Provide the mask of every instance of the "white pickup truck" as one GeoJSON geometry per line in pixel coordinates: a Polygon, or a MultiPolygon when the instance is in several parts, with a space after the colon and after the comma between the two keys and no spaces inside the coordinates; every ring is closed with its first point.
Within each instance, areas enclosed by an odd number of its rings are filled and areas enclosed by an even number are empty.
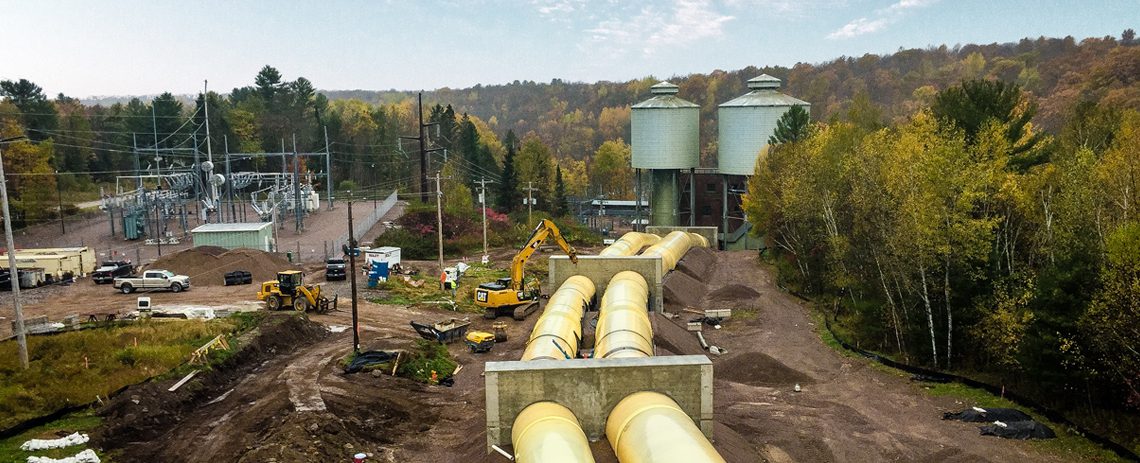
{"type": "Polygon", "coordinates": [[[169,290],[176,293],[190,288],[190,277],[183,275],[178,275],[166,270],[148,270],[143,272],[142,276],[121,277],[113,279],[113,287],[125,294],[131,293],[138,289],[153,290],[169,290]]]}

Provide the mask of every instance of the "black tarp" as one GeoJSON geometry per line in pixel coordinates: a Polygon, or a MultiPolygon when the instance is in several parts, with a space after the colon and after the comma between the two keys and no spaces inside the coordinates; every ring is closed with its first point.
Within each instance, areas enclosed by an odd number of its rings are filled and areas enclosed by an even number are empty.
{"type": "Polygon", "coordinates": [[[981,435],[991,435],[1009,439],[1049,439],[1057,437],[1051,428],[1041,423],[1030,420],[1029,421],[1001,422],[979,427],[981,435]]]}
{"type": "Polygon", "coordinates": [[[1032,417],[1019,410],[1007,408],[987,408],[983,409],[975,408],[971,408],[955,413],[946,412],[943,416],[943,420],[955,420],[967,422],[988,422],[1000,421],[1005,422],[1032,421],[1032,417]]]}

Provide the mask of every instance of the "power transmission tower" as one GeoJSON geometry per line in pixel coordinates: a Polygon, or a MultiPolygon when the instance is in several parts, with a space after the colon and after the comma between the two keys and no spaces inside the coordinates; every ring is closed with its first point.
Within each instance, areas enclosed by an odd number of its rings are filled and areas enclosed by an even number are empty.
{"type": "Polygon", "coordinates": [[[427,172],[428,168],[427,155],[428,153],[445,150],[442,148],[427,149],[425,141],[424,129],[429,126],[437,124],[435,123],[429,123],[425,124],[423,120],[422,101],[422,91],[418,95],[418,136],[415,137],[403,136],[398,137],[401,139],[415,140],[419,143],[420,163],[420,182],[421,202],[427,203],[428,199],[428,179],[427,172]]]}

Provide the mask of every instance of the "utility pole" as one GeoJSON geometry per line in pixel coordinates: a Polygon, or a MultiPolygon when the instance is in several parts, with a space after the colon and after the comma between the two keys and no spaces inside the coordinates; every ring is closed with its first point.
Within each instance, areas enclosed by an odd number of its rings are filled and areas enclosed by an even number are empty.
{"type": "MultiPolygon", "coordinates": [[[[205,121],[206,135],[207,161],[212,164],[212,152],[211,145],[208,106],[208,81],[204,80],[203,104],[205,121]]],[[[216,210],[216,214],[220,214],[220,208],[217,203],[219,198],[218,191],[218,185],[210,180],[210,202],[216,210]]]]}
{"type": "MultiPolygon", "coordinates": [[[[200,174],[201,170],[199,147],[196,130],[192,135],[194,146],[194,163],[193,163],[196,176],[200,174]]],[[[196,180],[194,182],[195,203],[200,204],[201,197],[202,193],[201,188],[200,181],[196,180]]],[[[196,178],[201,178],[200,175],[196,178]]]]}
{"type": "Polygon", "coordinates": [[[331,152],[327,130],[327,126],[322,126],[324,135],[326,152],[325,160],[326,168],[326,184],[328,207],[330,211],[333,207],[333,178],[331,170],[331,152]]]}
{"type": "Polygon", "coordinates": [[[56,170],[57,201],[57,203],[59,214],[60,225],[61,231],[61,237],[66,234],[62,206],[62,199],[60,181],[60,173],[56,170]]]}
{"type": "Polygon", "coordinates": [[[224,142],[226,178],[226,196],[229,202],[230,210],[230,223],[237,222],[236,217],[236,209],[234,204],[233,191],[233,187],[231,175],[231,171],[230,154],[228,150],[228,135],[223,135],[224,142]]]}
{"type": "Polygon", "coordinates": [[[302,210],[299,177],[299,158],[296,146],[295,132],[292,136],[293,148],[293,178],[295,225],[295,231],[299,234],[303,229],[303,214],[302,210]]]}
{"type": "Polygon", "coordinates": [[[140,153],[138,149],[137,142],[137,137],[135,133],[132,133],[132,142],[133,150],[135,155],[134,162],[134,168],[136,179],[136,189],[141,191],[142,187],[142,179],[140,175],[141,164],[140,153]]]}
{"type": "MultiPolygon", "coordinates": [[[[16,251],[12,229],[7,190],[6,176],[3,169],[2,152],[0,152],[0,200],[2,200],[2,209],[8,258],[9,278],[14,305],[15,319],[15,334],[17,338],[19,360],[21,367],[25,370],[29,368],[29,359],[23,314],[22,309],[17,265],[16,260],[16,251]]],[[[0,140],[0,144],[11,141],[16,139],[0,140]]]]}
{"type": "Polygon", "coordinates": [[[483,258],[485,263],[488,255],[487,234],[486,211],[487,208],[486,203],[486,183],[494,183],[493,181],[489,182],[483,177],[480,178],[480,194],[479,198],[481,206],[482,215],[483,241],[483,258]]]}
{"type": "Polygon", "coordinates": [[[442,207],[441,203],[442,197],[442,193],[440,184],[441,180],[440,173],[437,171],[436,180],[437,212],[437,236],[438,244],[439,266],[441,273],[444,269],[443,256],[442,220],[442,207]]]}
{"type": "Polygon", "coordinates": [[[158,234],[158,239],[156,239],[158,256],[161,257],[162,255],[161,247],[162,243],[161,242],[163,238],[162,228],[162,221],[160,207],[160,203],[157,197],[158,190],[156,190],[156,194],[155,209],[156,215],[155,215],[157,224],[156,227],[158,234]]]}
{"type": "MultiPolygon", "coordinates": [[[[422,104],[422,91],[418,95],[418,102],[417,106],[418,110],[418,135],[417,139],[419,144],[420,156],[421,192],[421,201],[427,202],[427,160],[425,148],[424,131],[422,104]]],[[[439,193],[438,182],[438,173],[437,176],[437,194],[439,193]]],[[[442,267],[442,256],[441,258],[441,269],[442,267]]]]}
{"type": "Polygon", "coordinates": [[[428,178],[427,173],[428,169],[427,154],[432,152],[444,150],[441,148],[427,149],[425,140],[424,129],[428,126],[436,124],[434,123],[425,124],[423,121],[422,100],[422,91],[418,95],[418,136],[414,137],[400,136],[399,139],[418,140],[420,156],[420,184],[421,202],[426,203],[428,200],[428,178]]]}
{"type": "Polygon", "coordinates": [[[348,250],[351,297],[352,318],[353,328],[353,347],[354,353],[358,353],[360,344],[359,337],[358,307],[357,300],[357,289],[355,260],[357,249],[357,243],[354,234],[353,225],[351,192],[348,192],[350,198],[347,203],[348,211],[348,229],[349,233],[348,242],[348,250]]]}
{"type": "Polygon", "coordinates": [[[533,188],[533,182],[528,182],[528,187],[526,188],[528,196],[527,198],[528,212],[528,227],[533,226],[532,217],[532,207],[535,202],[534,198],[532,196],[532,192],[538,190],[535,188],[533,188]]]}

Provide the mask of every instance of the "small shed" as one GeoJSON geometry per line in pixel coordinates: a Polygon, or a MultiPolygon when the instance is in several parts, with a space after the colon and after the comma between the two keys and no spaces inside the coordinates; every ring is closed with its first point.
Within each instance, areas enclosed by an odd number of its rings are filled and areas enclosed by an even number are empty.
{"type": "Polygon", "coordinates": [[[247,248],[273,252],[274,244],[272,222],[255,222],[253,223],[231,223],[209,224],[202,225],[191,230],[192,239],[194,246],[216,246],[228,249],[247,248]]]}

